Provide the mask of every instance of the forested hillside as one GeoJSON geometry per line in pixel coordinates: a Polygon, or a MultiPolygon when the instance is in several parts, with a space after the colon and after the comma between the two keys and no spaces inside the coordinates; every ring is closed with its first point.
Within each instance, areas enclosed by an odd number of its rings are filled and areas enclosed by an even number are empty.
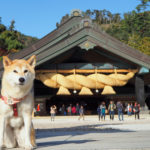
{"type": "Polygon", "coordinates": [[[16,30],[15,29],[15,22],[16,21],[12,20],[9,27],[7,27],[3,24],[2,23],[2,19],[0,16],[0,56],[5,55],[9,54],[7,53],[17,52],[22,49],[28,46],[32,43],[38,39],[36,38],[22,34],[16,30]]]}
{"type": "Polygon", "coordinates": [[[113,14],[109,11],[105,10],[87,10],[87,11],[82,14],[88,16],[94,21],[98,23],[101,27],[104,30],[109,34],[114,37],[125,43],[134,48],[139,50],[148,55],[150,55],[150,0],[140,0],[141,2],[141,4],[137,5],[137,7],[131,12],[124,13],[122,17],[120,13],[113,14]]]}

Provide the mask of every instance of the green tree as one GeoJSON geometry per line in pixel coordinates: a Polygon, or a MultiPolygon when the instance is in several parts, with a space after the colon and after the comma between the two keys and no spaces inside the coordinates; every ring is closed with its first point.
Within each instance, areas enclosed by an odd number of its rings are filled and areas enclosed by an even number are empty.
{"type": "Polygon", "coordinates": [[[6,30],[6,26],[5,26],[2,24],[0,24],[0,33],[4,32],[6,30]]]}
{"type": "Polygon", "coordinates": [[[109,10],[107,14],[108,15],[109,21],[110,25],[111,24],[113,19],[113,15],[109,10]]]}
{"type": "Polygon", "coordinates": [[[15,22],[16,21],[12,20],[10,25],[8,29],[7,28],[6,26],[2,24],[1,20],[1,16],[0,18],[0,49],[5,50],[7,51],[5,52],[16,52],[24,48],[25,47],[29,46],[31,43],[36,41],[38,39],[36,38],[35,38],[21,34],[21,33],[13,29],[16,27],[14,26],[15,22]]]}
{"type": "Polygon", "coordinates": [[[10,26],[9,25],[9,30],[12,31],[14,30],[15,26],[14,27],[15,22],[16,21],[12,20],[10,26]]]}
{"type": "Polygon", "coordinates": [[[120,14],[118,13],[114,14],[114,15],[113,19],[115,23],[119,23],[121,20],[120,14]]]}
{"type": "Polygon", "coordinates": [[[4,49],[8,48],[7,47],[5,43],[5,40],[2,38],[0,38],[0,48],[4,49]]]}
{"type": "Polygon", "coordinates": [[[136,49],[138,49],[144,53],[148,55],[150,55],[150,37],[146,37],[142,38],[139,44],[139,47],[136,49]]]}
{"type": "Polygon", "coordinates": [[[16,49],[22,49],[24,47],[22,43],[19,41],[18,42],[18,38],[17,35],[15,31],[11,31],[5,30],[7,31],[2,32],[0,36],[0,39],[3,40],[4,44],[4,45],[7,49],[7,50],[11,51],[9,50],[16,49]]]}
{"type": "Polygon", "coordinates": [[[150,0],[140,0],[141,2],[141,4],[137,5],[136,9],[137,9],[138,12],[143,11],[147,10],[145,9],[150,9],[150,0]]]}

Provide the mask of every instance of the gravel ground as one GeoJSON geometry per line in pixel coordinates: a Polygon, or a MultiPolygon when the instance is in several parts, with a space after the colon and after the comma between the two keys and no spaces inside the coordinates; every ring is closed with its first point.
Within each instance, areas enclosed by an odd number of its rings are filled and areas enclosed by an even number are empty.
{"type": "MultiPolygon", "coordinates": [[[[33,118],[33,123],[36,130],[36,134],[37,150],[150,150],[150,115],[141,115],[140,120],[135,120],[133,115],[132,117],[125,116],[123,121],[119,121],[116,115],[114,121],[110,121],[108,116],[106,117],[106,121],[98,121],[97,116],[86,116],[84,120],[79,121],[77,116],[73,116],[69,117],[68,116],[62,117],[56,117],[54,122],[50,121],[50,117],[37,117],[33,118]]],[[[22,150],[20,149],[13,149],[16,150],[22,150]]]]}
{"type": "Polygon", "coordinates": [[[86,115],[85,120],[78,120],[78,116],[64,116],[66,117],[60,116],[56,117],[54,122],[50,120],[50,117],[37,117],[33,118],[33,122],[35,130],[36,129],[43,129],[60,130],[67,130],[82,129],[86,129],[86,127],[89,131],[90,127],[97,130],[97,128],[102,129],[106,129],[110,128],[115,129],[120,129],[136,131],[149,130],[150,130],[150,115],[142,115],[140,116],[140,120],[135,120],[134,116],[128,117],[129,116],[124,116],[124,121],[119,121],[117,116],[116,114],[114,121],[109,120],[109,116],[106,116],[106,120],[104,121],[98,121],[98,117],[96,116],[87,116],[86,115]]]}

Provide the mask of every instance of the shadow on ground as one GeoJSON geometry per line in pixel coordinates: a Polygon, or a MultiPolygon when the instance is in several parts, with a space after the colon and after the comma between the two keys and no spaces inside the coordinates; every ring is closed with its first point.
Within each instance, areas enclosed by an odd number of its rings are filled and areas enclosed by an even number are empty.
{"type": "MultiPolygon", "coordinates": [[[[114,125],[112,124],[103,124],[99,125],[95,124],[97,125],[85,125],[73,127],[66,128],[62,128],[46,129],[37,129],[36,132],[36,137],[37,139],[51,137],[61,136],[65,136],[69,135],[72,136],[79,135],[83,135],[91,133],[111,133],[128,132],[133,132],[135,131],[125,130],[116,129],[105,127],[107,125],[114,125]]],[[[114,124],[117,125],[121,125],[119,122],[118,124],[114,124]]]]}
{"type": "Polygon", "coordinates": [[[66,141],[53,141],[45,142],[37,143],[37,146],[40,147],[45,147],[58,145],[57,146],[59,145],[66,144],[83,144],[84,143],[96,141],[97,140],[76,140],[68,141],[64,140],[66,141]]]}

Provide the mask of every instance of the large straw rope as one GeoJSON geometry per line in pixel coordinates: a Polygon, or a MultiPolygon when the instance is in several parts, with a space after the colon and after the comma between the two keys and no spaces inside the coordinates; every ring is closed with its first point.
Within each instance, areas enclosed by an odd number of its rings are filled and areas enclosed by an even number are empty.
{"type": "Polygon", "coordinates": [[[82,87],[77,83],[72,81],[63,75],[59,74],[53,74],[53,76],[50,72],[48,75],[49,79],[54,80],[56,82],[58,82],[56,83],[66,88],[71,89],[81,89],[82,87]]]}
{"type": "Polygon", "coordinates": [[[103,88],[107,85],[108,86],[124,86],[128,81],[130,79],[134,76],[134,73],[131,72],[125,75],[121,74],[112,74],[108,75],[102,74],[97,73],[86,76],[78,74],[76,74],[65,76],[61,74],[55,73],[39,73],[36,75],[36,79],[40,80],[46,85],[53,88],[57,88],[61,86],[62,86],[68,89],[76,89],[78,90],[84,87],[92,89],[103,88]]]}
{"type": "Polygon", "coordinates": [[[116,93],[112,87],[110,86],[105,86],[101,94],[103,95],[112,94],[116,94],[116,93]]]}
{"type": "Polygon", "coordinates": [[[98,79],[96,80],[102,84],[112,86],[124,86],[127,82],[128,81],[124,81],[109,77],[108,75],[100,74],[92,74],[87,77],[94,79],[98,79]]]}
{"type": "MultiPolygon", "coordinates": [[[[92,89],[96,88],[96,84],[95,80],[89,78],[88,80],[87,76],[76,74],[74,75],[72,75],[66,76],[66,78],[71,80],[74,81],[74,77],[75,75],[76,83],[77,83],[83,87],[92,88],[92,89]]],[[[101,86],[98,88],[103,88],[101,86]]]]}
{"type": "Polygon", "coordinates": [[[126,81],[127,81],[133,77],[135,73],[131,72],[127,73],[126,75],[122,74],[118,74],[116,73],[108,75],[108,77],[119,80],[126,81]]]}
{"type": "Polygon", "coordinates": [[[68,89],[62,86],[60,86],[59,91],[58,89],[57,95],[71,95],[71,94],[68,89]]]}
{"type": "Polygon", "coordinates": [[[43,84],[49,87],[55,88],[59,88],[60,87],[59,83],[58,85],[56,81],[49,78],[47,74],[44,74],[40,73],[42,74],[37,74],[36,77],[36,79],[42,81],[43,84]]]}
{"type": "Polygon", "coordinates": [[[93,95],[92,91],[88,88],[84,87],[83,87],[79,93],[79,95],[93,95]]]}

